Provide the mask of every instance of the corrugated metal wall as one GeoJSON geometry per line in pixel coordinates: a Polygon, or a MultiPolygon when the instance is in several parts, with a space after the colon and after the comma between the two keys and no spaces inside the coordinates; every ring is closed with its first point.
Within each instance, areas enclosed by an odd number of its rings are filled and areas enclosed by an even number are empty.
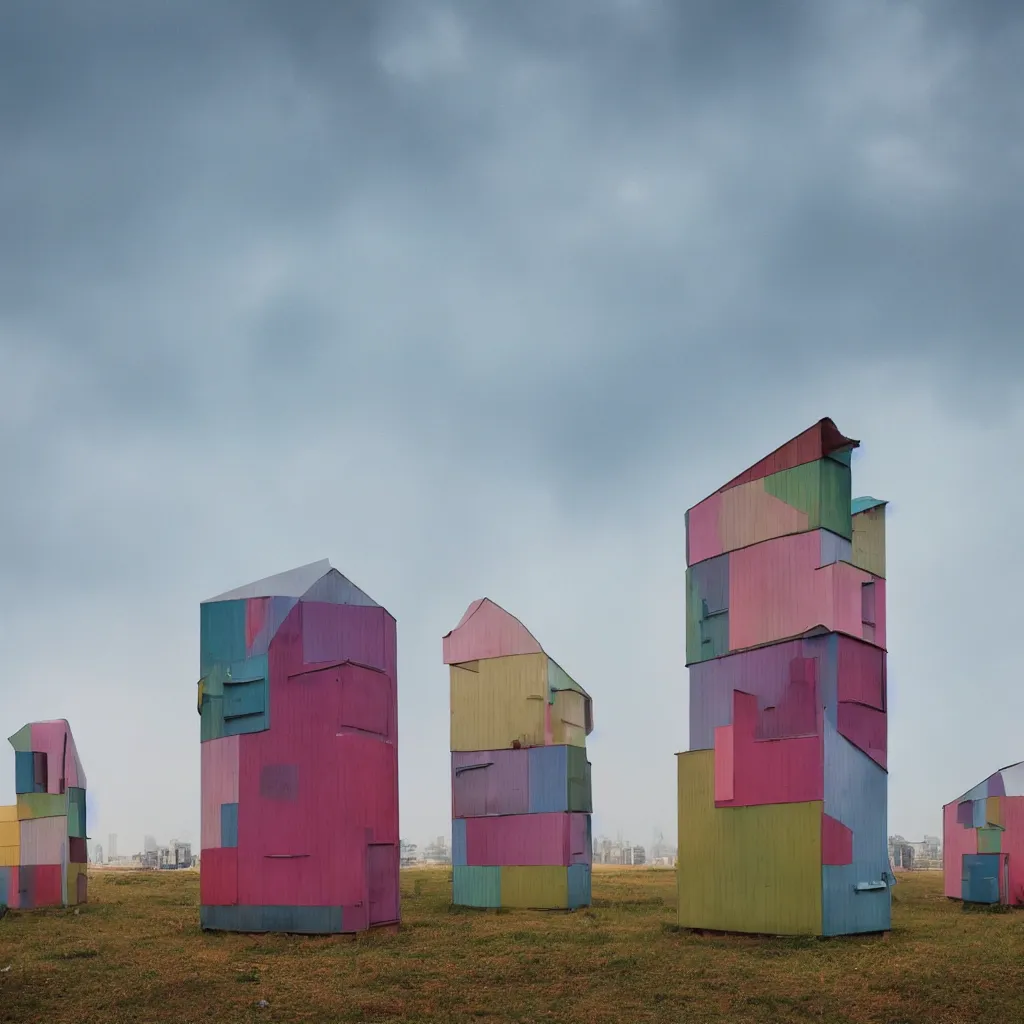
{"type": "Polygon", "coordinates": [[[565,866],[504,866],[499,869],[501,873],[501,905],[505,907],[527,909],[556,909],[569,907],[569,868],[565,866]]]}
{"type": "Polygon", "coordinates": [[[545,740],[545,710],[548,698],[547,656],[542,653],[480,660],[477,671],[470,671],[458,665],[451,666],[451,746],[452,751],[473,751],[506,748],[517,741],[523,746],[543,745],[545,740]]]}
{"type": "Polygon", "coordinates": [[[819,934],[821,926],[821,823],[822,805],[820,801],[769,806],[717,809],[714,805],[714,752],[704,750],[678,754],[678,923],[684,927],[777,934],[819,934]]]}
{"type": "Polygon", "coordinates": [[[877,506],[852,517],[852,561],[854,565],[884,579],[886,573],[885,506],[877,506]]]}

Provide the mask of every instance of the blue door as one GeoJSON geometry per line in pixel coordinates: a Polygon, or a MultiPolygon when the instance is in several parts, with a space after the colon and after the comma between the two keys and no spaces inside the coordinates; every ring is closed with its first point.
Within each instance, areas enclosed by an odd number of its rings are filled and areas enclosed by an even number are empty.
{"type": "Polygon", "coordinates": [[[999,876],[1000,856],[996,854],[979,854],[973,855],[963,854],[962,859],[962,899],[968,902],[994,904],[999,902],[999,876]]]}

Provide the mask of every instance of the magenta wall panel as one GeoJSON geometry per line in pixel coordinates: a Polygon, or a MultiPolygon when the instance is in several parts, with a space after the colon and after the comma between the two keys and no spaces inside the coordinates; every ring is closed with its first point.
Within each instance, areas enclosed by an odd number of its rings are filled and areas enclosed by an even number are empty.
{"type": "Polygon", "coordinates": [[[523,814],[529,812],[529,755],[527,751],[508,750],[452,753],[453,799],[453,818],[501,814],[523,814]]]}
{"type": "Polygon", "coordinates": [[[1024,797],[1004,797],[1000,798],[1004,830],[1001,836],[1001,853],[1008,855],[1009,869],[1009,885],[1008,902],[1013,905],[1024,905],[1024,797]]]}
{"type": "Polygon", "coordinates": [[[853,860],[853,833],[849,828],[833,817],[823,813],[822,818],[822,864],[830,866],[842,866],[851,864],[853,860]]]}
{"type": "Polygon", "coordinates": [[[859,748],[883,768],[887,768],[887,716],[885,712],[862,704],[850,702],[840,702],[837,711],[837,726],[838,732],[859,748]]]}
{"type": "MultiPolygon", "coordinates": [[[[755,735],[757,716],[757,700],[753,695],[734,691],[734,722],[732,728],[732,799],[718,799],[719,754],[716,748],[716,806],[745,806],[823,800],[823,738],[816,736],[778,740],[756,740],[755,735]]],[[[720,729],[716,731],[716,741],[725,731],[720,729]]],[[[728,770],[723,754],[723,770],[728,770]]]]}
{"type": "Polygon", "coordinates": [[[716,806],[731,803],[735,797],[735,758],[734,729],[733,725],[716,728],[714,732],[714,795],[716,806]]]}
{"type": "Polygon", "coordinates": [[[957,821],[957,802],[945,805],[943,812],[944,821],[943,838],[944,890],[946,896],[959,899],[962,895],[961,876],[962,855],[977,853],[977,831],[973,828],[965,827],[957,821]]]}
{"type": "Polygon", "coordinates": [[[585,864],[590,865],[592,861],[592,841],[590,829],[590,815],[582,813],[571,813],[568,815],[570,836],[569,853],[569,864],[585,864]]]}
{"type": "Polygon", "coordinates": [[[472,603],[455,629],[442,639],[444,664],[454,664],[482,659],[522,654],[543,653],[540,644],[520,621],[490,600],[485,598],[472,603]]]}
{"type": "MultiPolygon", "coordinates": [[[[518,815],[466,818],[466,846],[467,866],[500,866],[565,865],[570,863],[571,828],[570,819],[577,816],[586,819],[586,814],[550,813],[534,813],[518,815]]],[[[585,819],[582,827],[586,828],[585,819]]]]}
{"type": "MultiPolygon", "coordinates": [[[[260,594],[246,599],[244,626],[246,649],[250,651],[268,639],[267,711],[264,728],[202,742],[202,906],[333,908],[314,920],[333,921],[340,907],[344,932],[398,919],[398,867],[397,652],[395,620],[330,568],[308,588],[319,596],[337,594],[339,602],[260,594]],[[220,807],[225,803],[237,803],[237,847],[222,848],[220,807]],[[360,603],[339,603],[351,595],[360,603]]],[[[209,920],[243,922],[254,918],[218,916],[209,920]]],[[[266,920],[285,921],[288,915],[270,915],[266,920]]]]}
{"type": "Polygon", "coordinates": [[[57,720],[31,724],[31,738],[33,751],[46,752],[48,763],[47,793],[57,794],[61,792],[61,770],[63,765],[65,788],[87,788],[85,775],[82,769],[73,737],[66,721],[57,720]]]}
{"type": "Polygon", "coordinates": [[[841,635],[838,639],[838,663],[837,696],[839,701],[854,701],[882,710],[886,710],[885,677],[885,653],[880,648],[841,635]]]}

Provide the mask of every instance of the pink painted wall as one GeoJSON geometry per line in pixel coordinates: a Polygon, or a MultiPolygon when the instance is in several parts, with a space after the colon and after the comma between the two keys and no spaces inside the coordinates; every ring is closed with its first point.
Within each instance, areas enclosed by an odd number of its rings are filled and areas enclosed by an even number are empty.
{"type": "Polygon", "coordinates": [[[68,820],[65,815],[24,820],[20,824],[20,864],[25,865],[61,865],[67,862],[69,855],[68,820]]]}
{"type": "Polygon", "coordinates": [[[201,744],[201,851],[221,847],[221,805],[225,803],[237,803],[239,798],[239,735],[215,739],[201,744]]]}
{"type": "Polygon", "coordinates": [[[571,856],[571,817],[583,818],[582,829],[586,828],[586,814],[546,813],[466,818],[466,846],[467,864],[472,866],[569,865],[571,856]]]}
{"type": "Polygon", "coordinates": [[[232,905],[238,903],[238,866],[237,849],[233,848],[203,850],[201,857],[200,888],[201,904],[209,906],[232,905]]]}
{"type": "Polygon", "coordinates": [[[841,635],[838,639],[838,663],[837,696],[839,701],[856,701],[882,710],[886,709],[885,678],[885,653],[877,647],[854,640],[841,635]]]}
{"type": "Polygon", "coordinates": [[[823,865],[841,866],[851,864],[853,860],[853,833],[849,828],[833,817],[823,813],[822,818],[822,861],[823,865]]]}
{"type": "Polygon", "coordinates": [[[833,563],[820,568],[820,538],[817,531],[778,538],[732,552],[729,557],[729,644],[732,651],[798,636],[818,625],[866,639],[862,622],[861,583],[874,581],[876,585],[876,623],[873,642],[882,648],[885,643],[885,581],[846,563],[833,563]]]}
{"type": "Polygon", "coordinates": [[[837,710],[837,731],[870,757],[883,768],[887,768],[887,716],[885,712],[859,703],[839,702],[837,710]]]}
{"type": "Polygon", "coordinates": [[[82,770],[74,740],[67,722],[63,720],[33,723],[31,727],[31,739],[33,750],[47,753],[48,773],[47,793],[59,794],[62,760],[65,767],[65,787],[86,788],[85,774],[82,770]],[[64,747],[65,735],[67,739],[66,758],[64,747]]]}
{"type": "Polygon", "coordinates": [[[691,565],[722,553],[722,545],[719,530],[719,519],[721,507],[721,494],[715,493],[688,511],[687,528],[687,565],[691,565]]]}
{"type": "Polygon", "coordinates": [[[716,806],[741,806],[819,800],[823,799],[823,742],[820,736],[814,736],[776,740],[757,740],[755,736],[758,716],[757,697],[734,690],[733,726],[716,729],[716,744],[726,728],[732,730],[732,798],[720,800],[717,776],[719,768],[728,773],[727,755],[720,756],[716,746],[716,806]]]}
{"type": "MultiPolygon", "coordinates": [[[[972,828],[967,829],[957,822],[957,800],[943,807],[943,853],[944,891],[946,896],[960,899],[962,895],[962,854],[977,854],[977,831],[972,828]]],[[[1011,891],[1013,887],[1012,864],[1011,866],[1011,891]]],[[[1004,801],[1004,816],[1006,811],[1004,801]]]]}
{"type": "Polygon", "coordinates": [[[522,654],[543,653],[539,643],[519,620],[490,600],[485,598],[471,604],[458,626],[442,639],[444,664],[454,664],[482,659],[522,654]]]}
{"type": "Polygon", "coordinates": [[[1000,802],[1003,818],[1004,831],[1001,837],[1001,851],[1009,856],[1009,902],[1013,905],[1024,904],[1024,797],[1001,797],[1000,802]]]}

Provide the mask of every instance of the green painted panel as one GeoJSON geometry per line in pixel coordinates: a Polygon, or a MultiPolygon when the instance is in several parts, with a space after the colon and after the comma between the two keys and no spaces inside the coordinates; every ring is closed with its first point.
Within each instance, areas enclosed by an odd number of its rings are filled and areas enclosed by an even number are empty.
{"type": "Polygon", "coordinates": [[[207,693],[203,699],[201,714],[201,742],[224,737],[223,697],[212,697],[207,693]]]}
{"type": "Polygon", "coordinates": [[[852,454],[853,448],[846,449],[830,453],[828,458],[847,466],[851,466],[852,454]]]}
{"type": "Polygon", "coordinates": [[[685,573],[686,581],[686,660],[687,664],[698,662],[702,660],[701,640],[701,616],[702,604],[692,569],[688,568],[685,573]]]}
{"type": "Polygon", "coordinates": [[[572,690],[587,696],[586,691],[561,668],[554,660],[549,657],[548,664],[549,704],[554,702],[556,692],[562,690],[572,690]]]}
{"type": "Polygon", "coordinates": [[[820,463],[821,481],[820,508],[820,521],[818,525],[848,539],[852,537],[851,499],[852,491],[852,477],[850,468],[827,458],[820,463]]]}
{"type": "Polygon", "coordinates": [[[850,508],[851,496],[851,471],[849,467],[831,458],[825,458],[764,477],[765,491],[808,515],[809,529],[825,528],[850,540],[852,529],[850,508]]]}
{"type": "Polygon", "coordinates": [[[979,828],[977,831],[977,852],[980,854],[997,853],[1001,853],[1001,841],[1002,829],[998,828],[979,828]]]}
{"type": "Polygon", "coordinates": [[[68,798],[68,836],[83,839],[87,838],[86,803],[86,790],[74,787],[70,787],[67,792],[68,798]]]}
{"type": "Polygon", "coordinates": [[[566,749],[568,784],[568,811],[592,813],[592,799],[591,766],[587,759],[585,747],[568,745],[566,749]]]}
{"type": "Polygon", "coordinates": [[[31,752],[32,748],[31,733],[31,724],[24,726],[8,739],[15,751],[20,752],[31,752]]]}
{"type": "Polygon", "coordinates": [[[30,793],[17,795],[18,819],[23,820],[45,817],[65,816],[68,812],[68,798],[66,794],[44,794],[30,793]]]}

